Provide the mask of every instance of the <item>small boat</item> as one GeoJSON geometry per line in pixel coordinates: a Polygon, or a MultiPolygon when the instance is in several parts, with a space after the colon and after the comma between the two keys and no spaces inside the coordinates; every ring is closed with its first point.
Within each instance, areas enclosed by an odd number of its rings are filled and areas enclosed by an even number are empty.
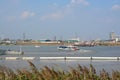
{"type": "Polygon", "coordinates": [[[15,50],[7,49],[9,50],[4,50],[4,55],[23,55],[24,53],[21,48],[20,46],[20,50],[15,50]]]}
{"type": "Polygon", "coordinates": [[[80,49],[76,46],[75,46],[69,45],[71,46],[61,46],[57,47],[58,50],[62,50],[73,51],[79,50],[80,49]]]}
{"type": "Polygon", "coordinates": [[[6,49],[5,54],[16,54],[23,55],[25,53],[22,51],[11,50],[7,50],[6,49]]]}

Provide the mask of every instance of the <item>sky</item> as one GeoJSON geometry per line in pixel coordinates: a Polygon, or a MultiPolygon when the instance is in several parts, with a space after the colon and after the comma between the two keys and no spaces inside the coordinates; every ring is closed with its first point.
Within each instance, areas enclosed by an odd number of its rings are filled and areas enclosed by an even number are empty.
{"type": "Polygon", "coordinates": [[[109,39],[109,34],[110,32],[114,32],[118,35],[120,35],[120,0],[0,0],[0,38],[20,39],[23,39],[23,34],[24,34],[26,39],[33,39],[37,40],[42,39],[54,39],[55,36],[56,38],[57,39],[71,39],[77,37],[78,37],[82,40],[104,39],[109,39]]]}

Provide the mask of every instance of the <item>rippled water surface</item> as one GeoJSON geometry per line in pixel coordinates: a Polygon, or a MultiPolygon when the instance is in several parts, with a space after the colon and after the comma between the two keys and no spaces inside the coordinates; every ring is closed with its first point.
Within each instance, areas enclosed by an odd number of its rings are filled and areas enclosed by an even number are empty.
{"type": "MultiPolygon", "coordinates": [[[[38,67],[42,67],[46,65],[51,66],[59,66],[63,68],[63,69],[67,69],[69,65],[70,66],[76,67],[79,64],[89,66],[89,64],[93,64],[93,65],[97,70],[101,70],[103,68],[108,69],[106,70],[110,71],[115,69],[120,70],[120,60],[112,61],[108,60],[110,61],[103,61],[105,60],[100,61],[94,60],[90,61],[92,60],[40,60],[39,57],[92,57],[90,56],[95,57],[119,57],[120,55],[120,47],[118,46],[111,47],[109,46],[104,46],[88,47],[78,47],[81,49],[77,51],[63,51],[57,50],[57,47],[59,46],[42,46],[38,47],[32,46],[21,46],[22,50],[24,51],[24,55],[1,55],[0,57],[34,57],[38,58],[36,60],[32,60],[33,63],[38,67]]],[[[28,64],[26,60],[0,60],[0,65],[4,65],[14,69],[26,67],[24,68],[28,68],[28,64]]],[[[14,46],[0,46],[0,49],[8,50],[6,49],[19,50],[20,48],[20,46],[16,46],[12,45],[14,46]]]]}

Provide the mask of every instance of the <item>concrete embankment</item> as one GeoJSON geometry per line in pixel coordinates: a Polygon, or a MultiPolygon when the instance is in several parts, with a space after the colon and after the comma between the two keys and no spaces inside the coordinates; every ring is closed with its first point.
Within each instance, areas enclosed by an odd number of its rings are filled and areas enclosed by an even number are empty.
{"type": "Polygon", "coordinates": [[[0,57],[0,60],[38,60],[36,59],[43,60],[120,60],[120,57],[3,57],[5,58],[0,57]]]}

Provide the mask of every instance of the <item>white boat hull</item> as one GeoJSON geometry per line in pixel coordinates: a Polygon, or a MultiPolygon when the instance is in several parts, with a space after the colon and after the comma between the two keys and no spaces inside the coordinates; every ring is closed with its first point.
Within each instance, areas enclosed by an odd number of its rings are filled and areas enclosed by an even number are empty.
{"type": "Polygon", "coordinates": [[[70,51],[74,51],[79,50],[79,48],[75,46],[60,46],[56,49],[61,50],[70,51]]]}
{"type": "Polygon", "coordinates": [[[21,55],[25,53],[21,51],[17,51],[11,50],[10,51],[6,51],[5,54],[17,54],[21,55]]]}

